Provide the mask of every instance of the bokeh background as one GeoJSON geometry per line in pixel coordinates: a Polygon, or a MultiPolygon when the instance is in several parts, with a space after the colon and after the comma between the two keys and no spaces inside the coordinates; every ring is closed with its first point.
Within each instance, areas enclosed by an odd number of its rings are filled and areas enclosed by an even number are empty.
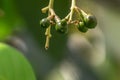
{"type": "MultiPolygon", "coordinates": [[[[0,42],[3,42],[13,46],[24,54],[31,64],[34,70],[37,80],[120,80],[120,25],[120,0],[76,0],[79,7],[87,12],[92,13],[97,17],[98,23],[97,27],[93,30],[89,30],[87,33],[83,34],[79,32],[72,27],[73,28],[70,27],[68,34],[60,34],[56,32],[54,28],[51,29],[52,37],[50,43],[50,48],[47,50],[44,49],[45,40],[45,36],[44,34],[45,30],[40,27],[39,22],[42,18],[47,17],[47,14],[43,14],[41,11],[42,8],[48,5],[49,1],[50,0],[0,0],[0,42]]],[[[54,7],[56,14],[61,17],[59,18],[64,18],[69,12],[70,10],[71,0],[55,0],[54,7]]]]}

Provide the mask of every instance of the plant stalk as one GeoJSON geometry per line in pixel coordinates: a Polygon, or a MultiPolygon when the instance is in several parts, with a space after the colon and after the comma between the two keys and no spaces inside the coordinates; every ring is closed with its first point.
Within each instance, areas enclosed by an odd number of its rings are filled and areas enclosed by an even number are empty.
{"type": "Polygon", "coordinates": [[[53,9],[54,0],[50,0],[49,3],[49,8],[52,8],[53,9]]]}

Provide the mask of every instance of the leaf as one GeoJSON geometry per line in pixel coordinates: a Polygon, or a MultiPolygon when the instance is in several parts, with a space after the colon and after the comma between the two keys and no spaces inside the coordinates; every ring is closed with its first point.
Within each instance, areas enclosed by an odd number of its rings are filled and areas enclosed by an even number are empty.
{"type": "Polygon", "coordinates": [[[0,43],[0,80],[36,80],[34,73],[31,66],[27,60],[22,54],[23,53],[21,53],[15,49],[3,43],[0,43]]]}
{"type": "Polygon", "coordinates": [[[0,41],[5,40],[7,36],[8,37],[12,32],[12,30],[11,26],[7,25],[9,24],[7,23],[3,20],[0,19],[0,41]]]}

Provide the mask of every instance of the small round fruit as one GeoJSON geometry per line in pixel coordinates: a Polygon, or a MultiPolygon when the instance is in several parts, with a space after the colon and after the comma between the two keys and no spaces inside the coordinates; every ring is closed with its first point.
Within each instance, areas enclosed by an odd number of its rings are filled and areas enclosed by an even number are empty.
{"type": "Polygon", "coordinates": [[[48,28],[50,25],[50,20],[46,18],[43,18],[40,22],[40,26],[44,28],[48,28]]]}
{"type": "Polygon", "coordinates": [[[68,28],[67,23],[68,22],[64,20],[60,20],[62,21],[57,22],[55,28],[57,32],[62,33],[67,33],[68,28]]]}
{"type": "Polygon", "coordinates": [[[85,23],[86,27],[92,29],[90,28],[95,28],[97,24],[97,20],[96,17],[90,14],[89,13],[85,19],[85,23]]]}
{"type": "Polygon", "coordinates": [[[84,22],[79,22],[79,24],[77,26],[78,30],[84,33],[88,31],[88,29],[85,25],[84,22]]]}

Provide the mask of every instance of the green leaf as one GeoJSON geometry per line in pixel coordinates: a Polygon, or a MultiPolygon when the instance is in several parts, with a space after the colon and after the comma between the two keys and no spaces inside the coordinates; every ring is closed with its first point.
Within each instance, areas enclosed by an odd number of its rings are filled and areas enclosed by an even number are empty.
{"type": "Polygon", "coordinates": [[[9,24],[7,23],[3,20],[0,19],[0,41],[5,40],[7,36],[8,37],[12,32],[12,30],[11,26],[7,25],[9,24]]]}
{"type": "Polygon", "coordinates": [[[24,56],[21,54],[23,53],[21,53],[15,49],[3,43],[0,43],[0,80],[36,80],[34,73],[31,66],[24,56]]]}

